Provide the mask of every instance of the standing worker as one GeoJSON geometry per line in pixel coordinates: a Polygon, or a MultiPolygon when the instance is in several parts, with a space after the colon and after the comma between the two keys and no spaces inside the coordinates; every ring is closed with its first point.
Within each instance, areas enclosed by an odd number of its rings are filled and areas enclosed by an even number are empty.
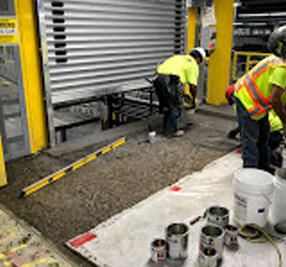
{"type": "Polygon", "coordinates": [[[206,55],[203,48],[195,48],[190,51],[190,55],[175,55],[169,58],[160,65],[157,70],[157,76],[154,82],[155,89],[159,100],[160,107],[160,111],[164,113],[164,119],[163,124],[164,132],[166,136],[180,137],[184,135],[184,131],[178,129],[178,118],[180,117],[183,104],[183,86],[181,85],[189,84],[191,93],[193,98],[193,107],[195,107],[196,96],[199,71],[198,65],[203,61],[206,55]]]}
{"type": "Polygon", "coordinates": [[[257,168],[271,172],[273,171],[270,167],[269,129],[268,112],[273,108],[276,113],[284,125],[286,122],[286,114],[282,103],[281,98],[286,86],[286,26],[282,26],[276,30],[270,35],[268,44],[270,49],[275,55],[266,58],[260,62],[240,79],[235,83],[235,101],[237,109],[237,116],[241,134],[242,146],[243,167],[257,168]]]}
{"type": "MultiPolygon", "coordinates": [[[[281,167],[282,163],[282,158],[280,154],[276,151],[280,145],[283,139],[283,124],[280,119],[276,114],[274,110],[273,109],[269,112],[268,116],[270,128],[269,144],[270,152],[270,163],[275,166],[280,167],[281,167]]],[[[235,87],[236,86],[232,85],[227,88],[225,95],[228,101],[229,105],[233,105],[235,102],[234,93],[235,87]]],[[[240,130],[239,126],[230,131],[227,136],[230,138],[235,138],[240,131],[240,130]]],[[[234,104],[234,110],[236,114],[236,107],[234,104]]]]}

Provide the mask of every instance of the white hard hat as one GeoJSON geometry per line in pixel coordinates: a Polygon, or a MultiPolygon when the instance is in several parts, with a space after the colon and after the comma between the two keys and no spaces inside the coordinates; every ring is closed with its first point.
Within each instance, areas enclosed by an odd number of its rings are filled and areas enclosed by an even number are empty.
{"type": "Polygon", "coordinates": [[[197,52],[201,55],[202,59],[203,62],[206,56],[206,53],[204,49],[201,47],[196,47],[190,50],[192,51],[189,52],[195,51],[197,52]]]}

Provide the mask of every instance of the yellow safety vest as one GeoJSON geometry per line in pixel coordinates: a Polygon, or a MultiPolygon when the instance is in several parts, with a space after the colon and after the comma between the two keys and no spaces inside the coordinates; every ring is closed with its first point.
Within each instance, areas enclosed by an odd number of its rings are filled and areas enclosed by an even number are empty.
{"type": "Polygon", "coordinates": [[[240,100],[249,113],[252,118],[258,120],[265,116],[268,112],[270,110],[273,108],[270,102],[271,94],[271,86],[268,81],[270,74],[270,70],[275,67],[286,67],[286,64],[279,58],[275,56],[270,56],[259,62],[253,69],[252,69],[239,80],[235,85],[235,91],[234,95],[240,100]]]}

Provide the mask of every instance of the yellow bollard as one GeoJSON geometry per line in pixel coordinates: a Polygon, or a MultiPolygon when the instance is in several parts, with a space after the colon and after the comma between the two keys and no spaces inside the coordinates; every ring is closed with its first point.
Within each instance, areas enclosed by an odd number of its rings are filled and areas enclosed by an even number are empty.
{"type": "Polygon", "coordinates": [[[6,169],[5,166],[4,155],[2,147],[2,139],[0,134],[0,187],[5,186],[7,183],[6,169]]]}

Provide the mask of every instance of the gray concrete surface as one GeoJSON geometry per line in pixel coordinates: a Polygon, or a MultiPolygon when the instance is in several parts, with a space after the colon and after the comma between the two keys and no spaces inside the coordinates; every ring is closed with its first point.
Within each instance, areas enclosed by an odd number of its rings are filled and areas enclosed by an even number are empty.
{"type": "Polygon", "coordinates": [[[66,241],[86,231],[125,209],[141,201],[152,194],[175,182],[186,175],[201,169],[208,163],[236,148],[239,144],[239,140],[231,140],[226,138],[227,132],[236,126],[232,108],[228,106],[213,107],[203,104],[191,118],[184,115],[181,120],[181,124],[186,133],[183,138],[165,138],[161,133],[161,117],[138,122],[103,132],[96,132],[91,135],[75,141],[71,141],[52,150],[44,151],[38,155],[9,162],[7,166],[9,185],[0,191],[0,202],[13,211],[17,216],[31,224],[80,266],[88,267],[92,265],[63,246],[66,241]],[[127,137],[126,144],[69,174],[52,185],[43,189],[24,199],[18,197],[23,188],[53,172],[109,143],[123,135],[127,137]],[[147,142],[148,124],[151,124],[158,133],[157,141],[152,144],[147,142]]]}

